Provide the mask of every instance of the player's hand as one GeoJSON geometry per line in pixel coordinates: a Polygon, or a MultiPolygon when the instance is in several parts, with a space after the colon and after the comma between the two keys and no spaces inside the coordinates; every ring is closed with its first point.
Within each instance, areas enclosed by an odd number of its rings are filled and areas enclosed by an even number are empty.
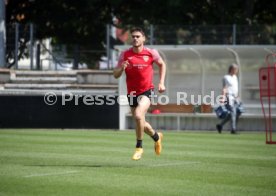
{"type": "Polygon", "coordinates": [[[123,70],[124,70],[128,67],[126,66],[129,66],[129,62],[127,60],[123,62],[122,65],[123,70]]]}
{"type": "Polygon", "coordinates": [[[159,83],[158,88],[159,93],[163,93],[166,89],[165,85],[161,83],[159,83]]]}

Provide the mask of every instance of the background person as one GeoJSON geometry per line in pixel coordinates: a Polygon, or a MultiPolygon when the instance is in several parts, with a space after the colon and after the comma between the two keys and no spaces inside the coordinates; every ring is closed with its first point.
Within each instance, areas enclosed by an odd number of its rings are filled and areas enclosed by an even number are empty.
{"type": "Polygon", "coordinates": [[[238,119],[240,115],[240,114],[237,110],[239,105],[238,88],[238,80],[237,76],[239,68],[237,64],[231,64],[228,69],[228,74],[223,77],[223,85],[222,94],[224,98],[222,102],[226,104],[226,108],[229,110],[230,114],[227,115],[225,119],[224,119],[218,124],[216,126],[218,132],[221,133],[222,130],[224,125],[230,120],[231,120],[231,132],[232,134],[236,134],[237,124],[238,119]]]}
{"type": "Polygon", "coordinates": [[[139,160],[143,153],[143,149],[142,144],[144,132],[150,136],[155,142],[155,154],[160,155],[162,148],[161,142],[163,137],[162,133],[154,131],[150,124],[145,120],[145,116],[151,104],[150,97],[153,93],[154,86],[153,83],[153,63],[157,64],[159,68],[159,72],[160,80],[158,86],[158,91],[161,93],[165,91],[165,87],[164,82],[165,80],[166,66],[163,60],[160,56],[158,52],[155,50],[144,47],[144,43],[146,39],[143,30],[140,28],[133,28],[131,31],[132,43],[132,47],[122,52],[120,55],[117,67],[114,69],[113,74],[115,78],[119,78],[124,71],[126,75],[126,79],[128,98],[131,109],[132,116],[135,121],[136,127],[136,147],[135,152],[132,158],[134,160],[139,160]]]}

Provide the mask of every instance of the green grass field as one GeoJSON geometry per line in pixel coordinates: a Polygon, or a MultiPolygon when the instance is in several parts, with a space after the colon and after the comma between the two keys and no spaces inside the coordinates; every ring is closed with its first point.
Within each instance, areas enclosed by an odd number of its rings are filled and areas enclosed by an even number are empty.
{"type": "Polygon", "coordinates": [[[153,148],[153,142],[147,135],[144,140],[144,155],[140,161],[132,161],[131,157],[134,151],[135,136],[133,131],[67,130],[29,130],[1,129],[0,134],[0,195],[104,195],[116,195],[121,196],[140,195],[208,195],[212,196],[217,195],[223,196],[228,195],[250,195],[263,196],[276,195],[276,145],[266,145],[264,133],[244,133],[237,135],[232,135],[226,132],[220,135],[215,132],[194,132],[190,131],[176,132],[164,132],[163,152],[161,156],[155,156],[153,148]]]}

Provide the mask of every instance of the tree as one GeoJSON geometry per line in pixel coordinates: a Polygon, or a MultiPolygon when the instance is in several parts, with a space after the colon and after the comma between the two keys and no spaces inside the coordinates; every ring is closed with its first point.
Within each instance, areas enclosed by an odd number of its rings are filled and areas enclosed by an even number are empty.
{"type": "MultiPolygon", "coordinates": [[[[198,25],[198,27],[211,24],[215,25],[220,24],[244,24],[249,25],[266,23],[275,25],[276,7],[276,2],[267,0],[234,0],[230,1],[208,0],[143,0],[49,0],[9,0],[6,9],[6,24],[13,24],[17,22],[21,24],[28,24],[32,22],[36,25],[36,38],[40,40],[51,37],[54,43],[70,45],[73,51],[76,45],[80,50],[85,51],[91,50],[99,52],[80,56],[81,60],[92,63],[99,59],[104,53],[105,49],[104,43],[106,38],[106,24],[110,24],[124,28],[128,28],[131,25],[140,25],[147,26],[148,24],[161,25],[198,25]],[[115,16],[120,22],[118,25],[113,22],[115,16]]],[[[19,59],[27,55],[24,51],[29,38],[26,35],[21,41],[21,49],[19,55],[19,59]]],[[[7,59],[13,59],[14,55],[11,48],[7,48],[7,59]]],[[[9,61],[12,66],[12,60],[9,61]]],[[[198,29],[199,34],[201,29],[198,29]]],[[[166,37],[161,38],[166,40],[166,37]]]]}
{"type": "MultiPolygon", "coordinates": [[[[103,0],[78,0],[80,1],[69,0],[65,1],[61,0],[51,0],[53,1],[41,0],[32,1],[24,0],[10,0],[7,5],[7,15],[6,19],[8,24],[12,24],[16,22],[23,24],[34,23],[36,26],[36,32],[35,34],[37,39],[41,40],[45,38],[53,38],[53,42],[57,44],[67,44],[71,46],[67,48],[74,50],[74,46],[80,46],[80,50],[89,50],[100,51],[92,56],[84,56],[84,59],[92,61],[92,62],[99,58],[104,52],[104,47],[103,42],[106,38],[105,32],[106,30],[106,25],[112,21],[111,9],[107,1],[103,0]]],[[[26,46],[29,39],[27,35],[23,37],[24,43],[21,44],[26,46]]],[[[7,55],[8,59],[13,57],[12,50],[8,50],[7,55]]],[[[21,58],[28,55],[21,50],[19,57],[21,58]]]]}

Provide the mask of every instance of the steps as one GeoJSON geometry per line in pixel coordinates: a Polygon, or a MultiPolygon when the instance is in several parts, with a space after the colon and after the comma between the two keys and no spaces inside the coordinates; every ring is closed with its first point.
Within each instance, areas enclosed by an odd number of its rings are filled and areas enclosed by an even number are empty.
{"type": "Polygon", "coordinates": [[[47,83],[43,84],[37,83],[10,83],[4,84],[4,88],[7,89],[48,89],[55,90],[82,89],[113,89],[117,88],[117,85],[109,84],[69,84],[67,83],[63,84],[64,81],[62,81],[60,85],[60,83],[55,83],[51,84],[47,83]]]}
{"type": "Polygon", "coordinates": [[[68,91],[73,90],[71,91],[77,90],[98,92],[105,91],[109,91],[112,93],[117,93],[118,86],[117,81],[113,77],[112,71],[94,70],[85,70],[77,71],[79,70],[63,71],[34,71],[10,70],[9,72],[10,76],[8,81],[4,82],[1,86],[0,94],[6,94],[8,93],[15,94],[18,92],[24,92],[28,94],[34,92],[36,95],[39,91],[42,94],[49,90],[54,91],[60,91],[64,90],[68,91]]]}
{"type": "Polygon", "coordinates": [[[36,83],[40,84],[44,83],[45,84],[49,84],[62,83],[66,84],[71,83],[75,83],[77,82],[77,78],[75,77],[60,77],[54,76],[56,77],[19,77],[13,78],[11,79],[11,83],[16,84],[24,84],[29,83],[34,84],[32,83],[36,84],[36,83]]]}

